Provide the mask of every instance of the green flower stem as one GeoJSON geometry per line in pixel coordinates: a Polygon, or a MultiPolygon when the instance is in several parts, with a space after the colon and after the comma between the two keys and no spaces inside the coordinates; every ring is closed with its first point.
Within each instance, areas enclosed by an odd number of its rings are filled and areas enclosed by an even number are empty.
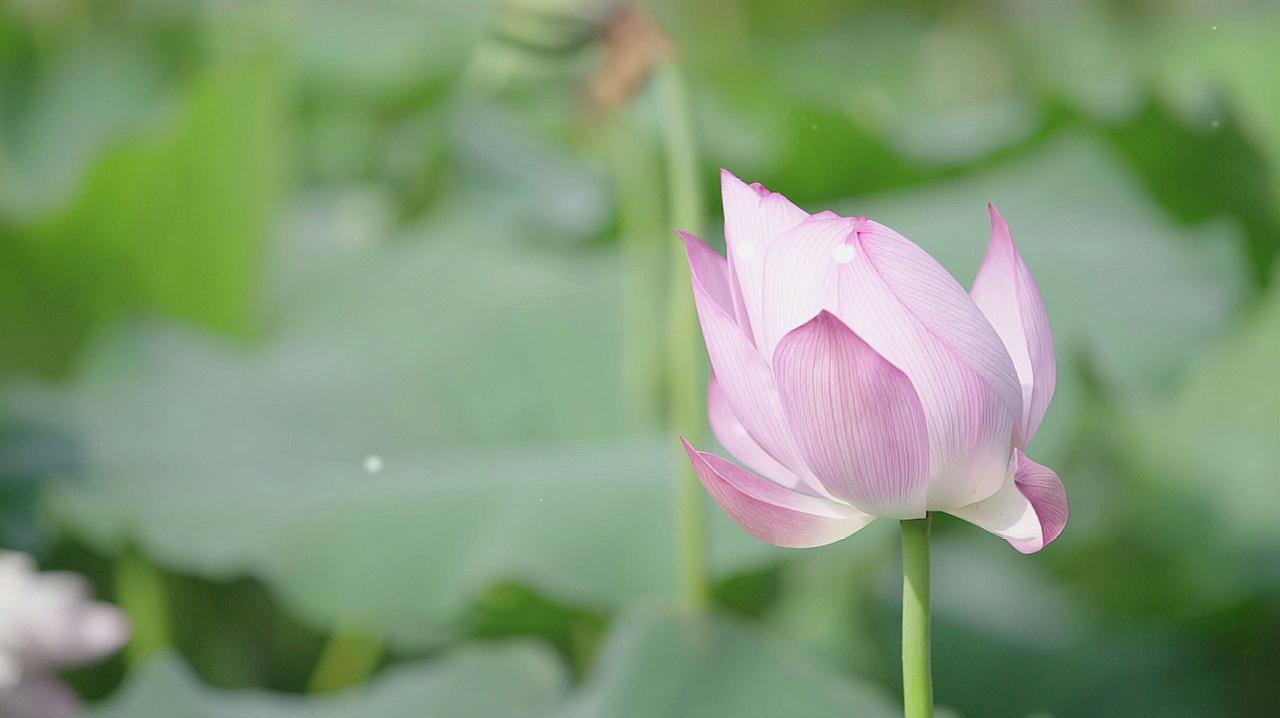
{"type": "Polygon", "coordinates": [[[382,640],[377,636],[364,631],[340,629],[333,632],[323,649],[309,682],[309,690],[314,693],[336,692],[361,684],[372,675],[377,668],[382,656],[382,640]]]}
{"type": "Polygon", "coordinates": [[[906,718],[930,718],[934,715],[932,689],[930,647],[930,579],[929,556],[930,517],[901,521],[903,556],[902,641],[903,693],[906,718]]]}
{"type": "MultiPolygon", "coordinates": [[[[669,241],[672,248],[668,307],[667,376],[669,427],[697,444],[703,432],[703,392],[699,334],[691,293],[689,272],[684,254],[673,236],[669,241]]],[[[654,78],[667,171],[669,214],[672,228],[701,234],[703,204],[698,174],[699,165],[695,131],[683,77],[675,62],[668,60],[656,66],[654,78]]],[[[683,453],[676,460],[676,523],[678,559],[684,607],[692,613],[702,613],[709,599],[705,520],[703,492],[683,453]]]]}
{"type": "Polygon", "coordinates": [[[666,215],[662,158],[658,140],[648,126],[642,126],[633,113],[621,117],[603,132],[604,147],[614,183],[618,209],[621,250],[625,269],[623,295],[623,369],[627,392],[630,426],[647,429],[663,418],[665,403],[660,393],[665,381],[665,347],[663,342],[666,311],[663,301],[667,284],[667,259],[672,243],[666,215]]]}
{"type": "Polygon", "coordinates": [[[153,654],[166,650],[172,643],[172,634],[170,622],[170,602],[163,575],[152,563],[135,551],[129,551],[121,559],[116,568],[114,580],[116,601],[129,618],[132,629],[131,638],[124,650],[126,660],[133,664],[142,663],[153,654]]]}

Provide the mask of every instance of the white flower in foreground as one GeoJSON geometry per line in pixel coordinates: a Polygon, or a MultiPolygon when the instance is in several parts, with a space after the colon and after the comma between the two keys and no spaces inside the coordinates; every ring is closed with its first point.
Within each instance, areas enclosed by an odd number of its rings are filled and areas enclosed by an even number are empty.
{"type": "Polygon", "coordinates": [[[77,713],[78,703],[74,695],[56,676],[57,670],[103,658],[118,650],[129,637],[128,623],[121,611],[113,605],[92,601],[87,583],[79,575],[63,572],[39,573],[30,557],[18,552],[0,551],[0,715],[4,718],[69,718],[77,713]]]}

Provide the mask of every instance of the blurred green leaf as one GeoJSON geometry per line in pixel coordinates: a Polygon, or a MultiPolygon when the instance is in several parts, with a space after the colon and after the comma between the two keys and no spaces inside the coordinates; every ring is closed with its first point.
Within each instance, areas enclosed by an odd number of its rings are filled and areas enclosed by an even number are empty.
{"type": "MultiPolygon", "coordinates": [[[[714,86],[771,123],[774,136],[812,138],[793,143],[800,148],[822,143],[831,135],[871,135],[912,164],[943,165],[975,160],[1026,137],[1039,125],[1039,106],[1021,79],[1011,45],[996,29],[993,15],[972,7],[961,12],[903,4],[876,3],[785,13],[783,18],[765,2],[746,6],[687,8],[698,34],[684,39],[693,60],[718,80],[714,86]],[[781,23],[796,25],[779,31],[781,23]]],[[[869,165],[864,156],[827,154],[820,163],[809,163],[809,169],[833,178],[849,168],[826,168],[834,155],[866,172],[869,165]]],[[[717,133],[709,133],[710,143],[718,143],[717,133]]],[[[759,160],[743,159],[759,168],[759,160]]]]}
{"type": "MultiPolygon", "coordinates": [[[[953,518],[940,518],[939,523],[953,524],[954,530],[941,531],[933,549],[934,614],[982,634],[989,641],[1028,646],[1043,650],[1058,649],[1075,645],[1093,627],[1091,615],[1074,603],[1068,588],[1054,581],[1045,555],[1030,558],[1014,551],[994,537],[953,518]]],[[[892,604],[897,596],[892,596],[885,601],[892,604]]]]}
{"type": "MultiPolygon", "coordinates": [[[[934,623],[934,648],[935,698],[966,716],[1006,716],[1012,718],[1046,713],[1055,716],[1087,716],[1099,718],[1196,718],[1223,715],[1272,715],[1243,711],[1230,674],[1212,655],[1214,644],[1169,630],[1155,631],[1132,625],[1110,625],[1080,635],[1068,645],[1006,642],[982,629],[939,616],[934,623]]],[[[885,624],[891,624],[892,610],[885,608],[885,624]]]]}
{"type": "Polygon", "coordinates": [[[899,528],[896,521],[884,520],[875,522],[842,544],[840,551],[824,550],[800,553],[781,567],[782,580],[778,598],[766,620],[771,629],[787,637],[789,643],[803,648],[807,654],[818,657],[831,666],[854,670],[870,676],[896,676],[897,670],[891,657],[898,648],[883,643],[872,625],[876,619],[871,605],[879,590],[899,585],[899,528]]]}
{"type": "Polygon", "coordinates": [[[1119,14],[1102,2],[1074,3],[1018,3],[1009,16],[1038,81],[1063,94],[1094,115],[1113,120],[1137,111],[1148,93],[1158,94],[1179,109],[1187,123],[1208,133],[1219,129],[1230,116],[1238,116],[1244,131],[1270,159],[1273,197],[1280,199],[1280,86],[1260,69],[1280,63],[1280,45],[1273,41],[1280,29],[1280,13],[1272,3],[1171,3],[1159,12],[1119,14]]]}
{"type": "Polygon", "coordinates": [[[1166,105],[1153,103],[1124,122],[1101,129],[1114,149],[1141,179],[1153,198],[1181,223],[1192,225],[1226,216],[1239,223],[1251,274],[1258,286],[1265,286],[1273,263],[1280,252],[1280,204],[1273,199],[1271,167],[1229,114],[1221,126],[1207,133],[1203,127],[1188,126],[1173,115],[1166,105]]]}
{"type": "Polygon", "coordinates": [[[764,634],[720,617],[700,619],[643,612],[624,620],[607,640],[593,673],[557,718],[683,718],[688,715],[709,718],[767,718],[790,715],[812,718],[874,718],[896,716],[901,712],[880,690],[852,677],[809,661],[764,634]]]}
{"type": "MultiPolygon", "coordinates": [[[[1057,716],[1184,718],[1213,715],[1270,715],[1242,710],[1241,689],[1248,681],[1210,655],[1215,642],[1186,623],[1158,623],[1151,620],[1159,608],[1151,604],[1142,615],[1122,620],[1093,610],[1080,596],[1080,580],[1054,568],[1056,558],[1079,547],[1080,537],[1070,524],[1060,539],[1037,556],[1020,555],[994,537],[950,517],[939,517],[933,556],[935,700],[954,708],[962,715],[1024,717],[1040,713],[1057,716]]],[[[884,580],[877,612],[864,622],[889,649],[880,655],[887,673],[893,674],[900,600],[897,580],[884,580]]],[[[1113,573],[1113,591],[1142,589],[1143,575],[1122,586],[1113,573]]],[[[1152,604],[1169,600],[1154,591],[1142,599],[1152,604]]],[[[1110,546],[1108,554],[1122,554],[1129,546],[1110,546]]]]}
{"type": "Polygon", "coordinates": [[[542,715],[559,700],[566,678],[556,659],[546,650],[531,644],[511,644],[506,646],[462,649],[432,663],[407,664],[391,668],[365,686],[337,696],[323,698],[292,696],[254,691],[213,690],[203,686],[175,657],[159,656],[133,675],[120,693],[88,713],[93,718],[136,718],[143,715],[173,718],[379,718],[483,716],[487,718],[531,718],[542,715]]]}
{"type": "Polygon", "coordinates": [[[182,112],[173,125],[107,151],[89,172],[77,198],[66,209],[27,225],[0,228],[0,304],[23,307],[23,311],[3,314],[0,332],[4,339],[0,370],[61,370],[93,328],[125,311],[143,309],[181,317],[226,331],[245,333],[250,326],[262,242],[273,219],[279,180],[280,102],[276,61],[265,56],[216,63],[194,81],[182,112]]]}
{"type": "MultiPolygon", "coordinates": [[[[488,214],[503,213],[526,234],[560,243],[592,237],[603,231],[612,217],[611,199],[602,174],[563,146],[554,142],[518,112],[499,103],[460,92],[452,104],[451,132],[454,178],[484,193],[476,198],[488,214]]],[[[661,242],[665,238],[655,234],[650,241],[661,242]]],[[[636,191],[628,187],[622,191],[636,191]]]]}
{"type": "Polygon", "coordinates": [[[1021,3],[1011,0],[1002,3],[1000,16],[1005,25],[1003,31],[1018,48],[1018,56],[1023,62],[1024,79],[1047,93],[1058,94],[1079,110],[1106,122],[1120,121],[1140,108],[1149,85],[1142,63],[1149,34],[1127,26],[1126,19],[1150,19],[1140,15],[1125,17],[1110,14],[1107,1],[1086,0],[1070,3],[1021,3]]]}
{"type": "Polygon", "coordinates": [[[464,646],[430,663],[404,664],[386,670],[365,686],[335,697],[309,698],[259,692],[215,690],[203,687],[176,658],[162,656],[143,667],[117,695],[91,712],[92,718],[120,718],[147,715],[175,718],[285,718],[293,716],[378,718],[384,716],[591,718],[744,718],[801,715],[811,718],[888,718],[900,712],[878,688],[814,663],[763,634],[721,617],[694,619],[644,611],[624,619],[609,636],[597,663],[582,685],[564,701],[565,674],[551,653],[533,644],[515,643],[491,647],[464,646]]]}
{"type": "Polygon", "coordinates": [[[490,0],[460,3],[443,0],[379,0],[356,5],[338,0],[319,0],[308,3],[288,6],[296,36],[296,48],[306,83],[317,93],[327,93],[332,101],[348,105],[360,102],[394,106],[428,89],[429,84],[460,72],[470,52],[480,38],[495,3],[490,0]]]}
{"type": "Polygon", "coordinates": [[[7,108],[12,131],[5,133],[0,145],[8,144],[11,176],[0,184],[0,220],[17,224],[32,221],[72,200],[86,172],[105,148],[146,130],[142,123],[154,114],[161,98],[161,73],[153,57],[124,38],[92,35],[59,53],[32,81],[30,95],[24,98],[15,93],[15,106],[7,108]]]}
{"type": "MultiPolygon", "coordinates": [[[[431,241],[381,248],[315,279],[280,303],[289,311],[272,341],[258,348],[233,348],[171,328],[140,329],[93,353],[89,368],[66,392],[18,391],[9,405],[16,413],[59,418],[83,434],[88,457],[83,481],[53,491],[50,504],[57,517],[107,552],[118,550],[131,536],[160,563],[214,576],[259,575],[308,621],[385,632],[402,641],[439,631],[485,589],[501,581],[521,582],[556,598],[594,607],[672,595],[671,443],[657,438],[634,438],[622,395],[619,267],[611,255],[567,258],[535,254],[511,243],[512,227],[477,212],[427,225],[421,231],[431,241]]],[[[771,550],[716,515],[714,526],[718,563],[723,569],[756,563],[771,550]]]]}
{"type": "Polygon", "coordinates": [[[1215,540],[1249,547],[1264,542],[1272,547],[1280,537],[1280,524],[1276,521],[1274,503],[1280,472],[1280,288],[1274,288],[1227,340],[1220,343],[1193,365],[1172,395],[1150,405],[1129,424],[1135,458],[1153,480],[1186,493],[1205,514],[1196,520],[1212,522],[1215,540]]]}

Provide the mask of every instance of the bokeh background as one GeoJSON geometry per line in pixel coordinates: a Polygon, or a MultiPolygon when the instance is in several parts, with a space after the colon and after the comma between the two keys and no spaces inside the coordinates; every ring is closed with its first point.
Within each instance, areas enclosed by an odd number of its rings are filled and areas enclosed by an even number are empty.
{"type": "Polygon", "coordinates": [[[1065,478],[1073,516],[1060,540],[1033,557],[948,516],[935,521],[935,694],[954,716],[1280,716],[1280,168],[1280,6],[1271,1],[1143,0],[978,3],[688,0],[630,6],[598,0],[315,0],[9,0],[0,5],[0,538],[45,566],[80,571],[132,617],[135,636],[120,657],[67,674],[93,716],[203,718],[890,716],[897,712],[899,566],[896,527],[885,521],[824,550],[785,551],[754,542],[708,505],[712,618],[692,622],[680,611],[674,510],[678,471],[673,432],[690,384],[673,229],[680,224],[719,244],[718,167],[786,193],[803,207],[869,214],[915,239],[968,284],[986,248],[986,201],[999,204],[1046,299],[1059,353],[1059,391],[1031,454],[1065,478]]]}

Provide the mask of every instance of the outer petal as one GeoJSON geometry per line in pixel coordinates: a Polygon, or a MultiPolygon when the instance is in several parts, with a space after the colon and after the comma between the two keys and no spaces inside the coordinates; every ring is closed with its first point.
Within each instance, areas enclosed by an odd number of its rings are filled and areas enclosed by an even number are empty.
{"type": "Polygon", "coordinates": [[[893,518],[917,518],[925,516],[930,459],[924,412],[909,379],[831,314],[825,310],[809,322],[788,334],[778,345],[772,364],[782,403],[804,459],[830,493],[874,515],[893,518]]]}
{"type": "Polygon", "coordinates": [[[857,335],[910,378],[923,405],[929,434],[931,461],[928,509],[943,510],[965,505],[995,493],[1004,482],[1014,427],[1021,415],[1021,393],[1013,365],[999,337],[959,284],[926,252],[888,228],[864,218],[826,219],[814,216],[773,244],[766,258],[764,348],[824,308],[834,312],[857,335]]]}
{"type": "Polygon", "coordinates": [[[975,279],[970,294],[1003,341],[1016,369],[1022,390],[1022,421],[1018,428],[1017,445],[1023,448],[1031,441],[1043,418],[1054,392],[1056,381],[1055,355],[1049,322],[1037,285],[1012,240],[1008,226],[994,205],[988,205],[991,222],[991,235],[985,259],[975,279]]]}
{"type": "Polygon", "coordinates": [[[731,317],[734,313],[734,307],[730,283],[729,270],[726,260],[697,237],[687,232],[678,231],[677,235],[684,241],[691,273],[695,285],[700,285],[707,294],[731,317]]]}
{"type": "Polygon", "coordinates": [[[986,500],[948,512],[1002,537],[1021,553],[1034,553],[1056,539],[1067,523],[1068,507],[1064,486],[1055,471],[1031,461],[1020,450],[1014,449],[1014,477],[998,492],[986,500]]]}
{"type": "Polygon", "coordinates": [[[781,485],[804,492],[808,490],[795,472],[782,465],[756,442],[733,412],[714,373],[708,381],[708,419],[712,431],[720,443],[729,453],[754,471],[781,485]]]}
{"type": "MultiPolygon", "coordinates": [[[[722,198],[724,210],[726,246],[735,288],[747,318],[739,316],[739,325],[756,327],[761,313],[761,292],[764,256],[770,244],[783,233],[805,220],[809,215],[780,194],[771,192],[759,184],[747,185],[726,170],[721,170],[722,198]]],[[[759,331],[755,329],[752,334],[753,341],[758,345],[760,340],[759,331]]]]}
{"type": "Polygon", "coordinates": [[[706,266],[705,253],[715,254],[694,236],[683,235],[690,260],[694,297],[705,342],[712,367],[728,404],[750,436],[761,448],[780,463],[802,478],[809,473],[802,460],[790,430],[786,424],[772,373],[767,363],[722,304],[715,299],[704,283],[706,266]]]}
{"type": "Polygon", "coordinates": [[[717,503],[743,529],[765,542],[784,547],[803,548],[825,545],[846,537],[868,524],[874,518],[847,505],[790,490],[755,475],[713,454],[697,451],[683,438],[682,443],[702,484],[717,503]]]}
{"type": "Polygon", "coordinates": [[[79,575],[61,572],[46,572],[35,575],[35,580],[28,586],[25,600],[29,602],[30,615],[25,617],[26,630],[30,632],[26,648],[32,660],[44,665],[71,666],[105,657],[115,652],[129,639],[130,626],[122,610],[113,605],[91,600],[89,584],[79,575]]]}
{"type": "Polygon", "coordinates": [[[924,407],[931,444],[931,471],[928,508],[944,510],[989,496],[999,489],[1005,477],[1013,428],[1020,416],[1021,396],[1012,364],[997,335],[955,279],[924,251],[892,230],[870,221],[865,231],[855,232],[856,257],[839,279],[839,315],[865,340],[912,379],[924,407]]]}

